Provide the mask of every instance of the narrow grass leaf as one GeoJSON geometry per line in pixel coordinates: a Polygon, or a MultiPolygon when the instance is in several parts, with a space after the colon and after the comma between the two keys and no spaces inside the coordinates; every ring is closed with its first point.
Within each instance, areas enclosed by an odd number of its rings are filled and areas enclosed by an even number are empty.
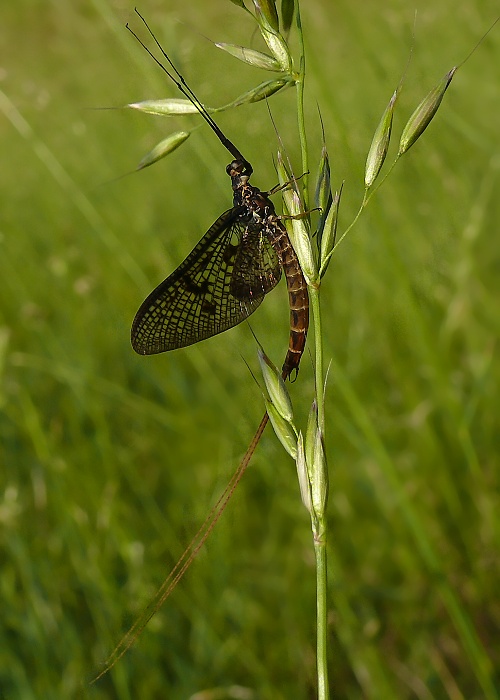
{"type": "Polygon", "coordinates": [[[284,420],[291,422],[293,418],[293,409],[289,393],[285,383],[278,369],[271,361],[261,348],[258,349],[258,357],[265,384],[270,400],[284,420]]]}
{"type": "Polygon", "coordinates": [[[407,152],[411,146],[415,143],[425,130],[435,115],[440,105],[446,91],[458,67],[456,65],[448,72],[440,82],[421,102],[411,116],[404,128],[401,136],[398,155],[400,156],[407,152]]]}
{"type": "Polygon", "coordinates": [[[229,43],[220,42],[215,44],[215,46],[244,62],[248,64],[265,70],[274,71],[281,71],[282,69],[281,65],[276,59],[260,51],[229,43]]]}
{"type": "Polygon", "coordinates": [[[385,160],[389,146],[393,120],[394,109],[398,94],[398,90],[395,90],[384,112],[373,137],[371,145],[368,153],[365,170],[365,185],[368,189],[373,184],[379,173],[385,160]]]}
{"type": "Polygon", "coordinates": [[[191,132],[180,131],[172,134],[160,142],[147,154],[143,157],[137,167],[137,170],[140,170],[151,165],[175,150],[190,136],[191,132]]]}
{"type": "Polygon", "coordinates": [[[291,424],[283,419],[283,418],[274,406],[269,400],[265,399],[266,408],[270,421],[277,436],[283,446],[290,456],[295,460],[297,453],[297,440],[291,424]]]}

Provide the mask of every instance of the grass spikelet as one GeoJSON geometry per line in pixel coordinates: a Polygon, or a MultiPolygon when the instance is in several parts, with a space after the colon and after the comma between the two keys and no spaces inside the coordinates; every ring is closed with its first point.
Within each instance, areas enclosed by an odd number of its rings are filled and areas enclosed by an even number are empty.
{"type": "Polygon", "coordinates": [[[286,198],[287,206],[290,212],[290,219],[287,219],[287,227],[291,241],[300,263],[305,279],[310,286],[315,286],[319,281],[318,270],[303,212],[299,196],[294,190],[282,193],[286,198]]]}
{"type": "Polygon", "coordinates": [[[297,455],[297,439],[292,424],[284,419],[274,405],[269,400],[265,399],[266,408],[270,421],[277,436],[283,446],[290,456],[295,460],[297,455]]]}
{"type": "Polygon", "coordinates": [[[257,14],[261,14],[266,21],[270,28],[276,32],[279,32],[279,20],[275,2],[272,0],[253,0],[256,11],[257,14]]]}
{"type": "Polygon", "coordinates": [[[289,393],[286,385],[278,369],[271,361],[261,348],[258,349],[258,357],[265,384],[270,400],[284,420],[291,423],[293,416],[293,409],[289,393]]]}
{"type": "Polygon", "coordinates": [[[407,152],[411,146],[415,143],[425,130],[435,115],[440,105],[446,91],[457,69],[457,65],[447,73],[436,87],[431,90],[414,111],[403,130],[400,141],[398,155],[400,156],[407,152]]]}
{"type": "MultiPolygon", "coordinates": [[[[198,114],[199,112],[195,105],[185,99],[179,98],[167,98],[169,99],[149,100],[127,104],[126,107],[132,109],[151,114],[163,116],[176,116],[190,114],[198,114]]],[[[211,111],[208,107],[206,111],[211,111]]]]}
{"type": "Polygon", "coordinates": [[[302,501],[307,510],[312,513],[311,489],[304,447],[304,441],[302,433],[300,431],[297,443],[297,450],[296,463],[299,486],[302,501]]]}
{"type": "Polygon", "coordinates": [[[217,42],[215,46],[235,57],[239,60],[255,67],[270,71],[283,71],[281,64],[276,59],[269,55],[259,51],[238,45],[221,42],[217,42]]]}
{"type": "Polygon", "coordinates": [[[143,157],[137,167],[137,171],[143,169],[153,164],[174,151],[188,139],[191,133],[192,132],[180,131],[172,134],[161,141],[148,153],[143,157]]]}
{"type": "Polygon", "coordinates": [[[281,13],[283,32],[287,37],[292,24],[295,9],[295,4],[294,0],[282,0],[281,5],[281,13]]]}
{"type": "Polygon", "coordinates": [[[271,24],[263,13],[258,4],[256,4],[256,16],[261,34],[269,49],[280,65],[284,72],[291,73],[293,66],[292,60],[287,43],[276,28],[271,24]]]}
{"type": "Polygon", "coordinates": [[[392,128],[394,109],[398,94],[398,90],[395,90],[384,112],[374,135],[368,154],[365,169],[365,185],[367,189],[374,183],[384,163],[388,150],[392,128]]]}

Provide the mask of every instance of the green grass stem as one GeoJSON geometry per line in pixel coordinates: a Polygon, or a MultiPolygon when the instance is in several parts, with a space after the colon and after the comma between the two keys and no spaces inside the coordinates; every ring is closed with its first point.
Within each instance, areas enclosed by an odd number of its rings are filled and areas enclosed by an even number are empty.
{"type": "MultiPolygon", "coordinates": [[[[244,324],[214,339],[156,358],[138,358],[129,347],[130,325],[139,301],[180,263],[231,200],[224,151],[201,126],[182,147],[154,167],[117,180],[172,131],[199,126],[197,117],[148,117],[131,110],[100,110],[150,98],[176,96],[124,29],[134,10],[105,0],[82,3],[18,1],[2,4],[1,120],[2,139],[0,257],[2,286],[0,312],[0,695],[25,700],[167,698],[253,696],[263,700],[307,700],[317,695],[316,643],[312,631],[316,605],[326,601],[329,622],[328,657],[336,697],[352,700],[495,700],[499,695],[498,596],[500,533],[500,401],[499,152],[498,28],[493,31],[457,74],[437,116],[394,171],[337,250],[321,286],[324,367],[334,356],[325,403],[325,430],[332,470],[326,549],[330,568],[325,597],[315,602],[316,573],[308,515],[300,503],[293,465],[269,429],[216,529],[165,606],[151,620],[138,642],[103,680],[89,688],[89,678],[154,595],[226,485],[262,415],[262,403],[240,355],[256,365],[254,339],[244,324]]],[[[407,55],[412,14],[396,0],[371,5],[311,0],[301,6],[307,57],[307,81],[302,102],[312,164],[323,145],[315,126],[319,103],[329,146],[333,182],[345,182],[339,216],[339,235],[354,217],[363,194],[363,167],[374,130],[407,55]]],[[[255,26],[237,5],[196,0],[179,8],[144,1],[140,8],[206,104],[226,104],[261,81],[261,72],[202,42],[191,27],[214,39],[248,45],[255,26]]],[[[415,31],[416,49],[393,120],[396,135],[430,85],[465,54],[499,11],[492,0],[464,3],[424,0],[415,31]]],[[[264,190],[275,183],[275,133],[264,101],[219,114],[217,121],[254,165],[253,182],[264,190]]],[[[281,360],[288,336],[286,295],[281,284],[252,317],[252,328],[272,358],[281,360]]],[[[294,163],[302,161],[300,142],[293,128],[298,95],[284,89],[271,97],[273,117],[294,163]]],[[[305,423],[316,384],[307,350],[297,383],[289,386],[298,426],[305,423]]]]}

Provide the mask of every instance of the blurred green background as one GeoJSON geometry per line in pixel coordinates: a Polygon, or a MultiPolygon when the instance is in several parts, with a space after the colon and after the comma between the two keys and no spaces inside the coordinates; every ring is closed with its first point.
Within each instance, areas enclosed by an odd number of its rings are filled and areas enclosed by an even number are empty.
{"type": "MultiPolygon", "coordinates": [[[[129,325],[141,301],[184,257],[231,200],[225,151],[205,126],[172,156],[146,171],[121,179],[157,141],[186,123],[124,111],[95,110],[149,98],[178,95],[123,27],[128,20],[140,30],[131,2],[97,0],[39,2],[4,2],[0,10],[0,135],[2,148],[0,234],[0,486],[1,565],[0,584],[0,697],[5,698],[186,698],[205,689],[197,698],[313,698],[315,694],[315,574],[308,516],[300,502],[294,466],[268,428],[251,466],[206,547],[132,651],[95,687],[87,683],[167,574],[217,498],[245,450],[263,412],[260,394],[242,358],[256,370],[255,343],[246,325],[191,348],[152,358],[136,357],[129,344],[129,325]]],[[[330,534],[331,676],[334,698],[496,698],[499,691],[499,464],[500,204],[499,190],[500,36],[498,26],[456,75],[434,123],[394,171],[357,226],[339,248],[323,287],[326,359],[332,361],[327,394],[330,534]]],[[[396,117],[396,136],[422,96],[471,49],[499,12],[494,1],[423,0],[415,6],[399,0],[380,3],[309,1],[302,8],[308,54],[307,113],[313,168],[321,146],[318,104],[324,121],[336,188],[345,179],[340,232],[350,223],[361,199],[364,162],[374,129],[404,69],[410,47],[414,8],[418,8],[415,49],[396,117]]],[[[262,48],[250,19],[228,0],[182,2],[142,0],[140,8],[204,102],[221,105],[270,76],[220,53],[204,37],[262,48]]],[[[276,137],[265,102],[220,115],[219,124],[254,165],[254,183],[265,189],[275,184],[276,137]]],[[[283,283],[252,318],[252,327],[275,362],[281,365],[288,339],[287,299],[283,283]]],[[[272,114],[296,168],[300,169],[292,90],[270,99],[272,114]]],[[[306,353],[298,381],[290,388],[300,423],[312,399],[312,366],[306,353]]]]}

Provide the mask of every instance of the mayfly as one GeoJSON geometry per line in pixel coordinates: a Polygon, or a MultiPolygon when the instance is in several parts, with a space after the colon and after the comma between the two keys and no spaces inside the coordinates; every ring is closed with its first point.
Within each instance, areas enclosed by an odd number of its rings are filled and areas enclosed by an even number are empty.
{"type": "Polygon", "coordinates": [[[144,19],[136,10],[172,70],[159,61],[128,26],[131,32],[182,93],[196,108],[234,159],[226,168],[233,188],[233,206],[219,217],[188,256],[171,275],[152,291],[140,307],[133,322],[131,334],[132,347],[139,354],[150,355],[188,346],[215,335],[235,326],[250,316],[262,302],[265,295],[278,284],[283,270],[287,283],[290,309],[290,333],[288,350],[282,369],[283,378],[287,378],[297,373],[305,345],[309,319],[309,302],[306,282],[285,228],[269,196],[272,192],[264,192],[248,183],[253,170],[250,163],[224,134],[187,84],[157,40],[144,19]]]}
{"type": "MultiPolygon", "coordinates": [[[[184,95],[195,107],[233,157],[226,170],[231,179],[233,194],[233,206],[219,217],[180,266],[149,295],[138,310],[132,325],[131,340],[134,350],[139,354],[150,355],[188,346],[222,332],[240,323],[256,310],[266,294],[276,286],[283,270],[287,282],[290,310],[290,329],[289,346],[282,368],[283,379],[297,373],[305,345],[309,319],[309,302],[306,282],[286,230],[269,197],[273,192],[264,192],[248,183],[253,171],[250,163],[224,134],[187,84],[159,43],[143,17],[136,11],[173,72],[160,62],[127,25],[128,29],[184,95]]],[[[120,641],[93,682],[105,675],[132,645],[151,618],[169,596],[210,534],[246,469],[268,421],[266,412],[242,460],[224,491],[174,568],[158,590],[151,602],[120,641]]]]}

